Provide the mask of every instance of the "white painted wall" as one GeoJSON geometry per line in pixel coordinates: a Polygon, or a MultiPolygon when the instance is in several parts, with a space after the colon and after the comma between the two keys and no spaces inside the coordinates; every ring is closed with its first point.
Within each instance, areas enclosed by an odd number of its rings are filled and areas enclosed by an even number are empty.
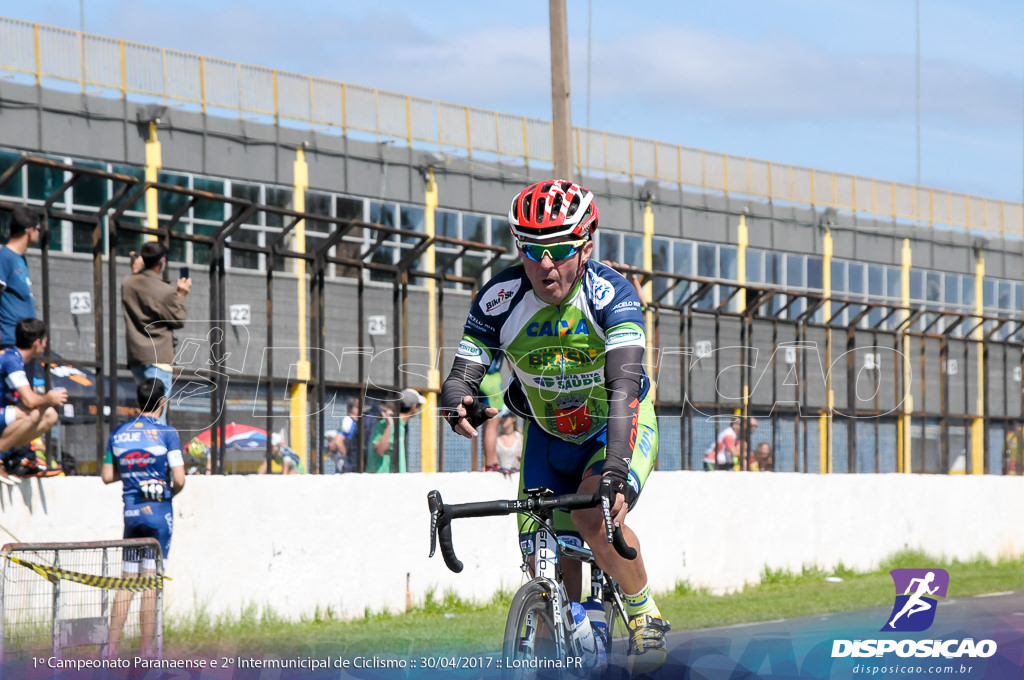
{"type": "MultiPolygon", "coordinates": [[[[246,605],[268,605],[280,615],[295,619],[327,607],[346,617],[361,616],[365,609],[401,611],[405,607],[407,577],[414,601],[421,602],[429,589],[454,590],[465,598],[486,600],[501,586],[514,590],[522,580],[514,517],[458,520],[454,526],[455,547],[466,568],[460,575],[449,573],[439,555],[428,561],[429,529],[426,493],[436,487],[448,503],[515,497],[518,480],[491,473],[390,475],[189,477],[184,491],[175,501],[175,529],[168,569],[167,603],[169,614],[184,614],[202,605],[212,614],[240,612],[246,605]]],[[[645,559],[654,590],[668,590],[681,580],[725,592],[757,581],[764,565],[798,571],[804,565],[867,569],[898,549],[913,548],[948,557],[1020,555],[1024,547],[1024,478],[981,476],[832,475],[677,472],[654,472],[630,521],[643,542],[645,559]]],[[[80,541],[119,538],[122,530],[120,484],[106,486],[96,477],[73,477],[26,481],[13,488],[0,488],[0,541],[80,541]]]]}

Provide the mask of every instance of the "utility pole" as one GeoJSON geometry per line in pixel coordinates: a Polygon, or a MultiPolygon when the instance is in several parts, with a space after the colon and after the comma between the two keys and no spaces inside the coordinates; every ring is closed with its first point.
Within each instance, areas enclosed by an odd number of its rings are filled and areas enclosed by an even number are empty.
{"type": "Polygon", "coordinates": [[[565,0],[549,0],[550,22],[552,101],[552,140],[553,166],[556,177],[568,180],[572,179],[572,139],[567,28],[566,9],[565,0]]]}

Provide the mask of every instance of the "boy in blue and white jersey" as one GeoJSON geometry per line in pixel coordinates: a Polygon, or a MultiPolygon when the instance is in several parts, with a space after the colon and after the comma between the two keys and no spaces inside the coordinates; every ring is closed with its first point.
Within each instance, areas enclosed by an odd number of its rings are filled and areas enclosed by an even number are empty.
{"type": "Polygon", "coordinates": [[[66,389],[53,389],[44,394],[37,393],[32,387],[26,371],[26,363],[31,362],[44,354],[47,346],[47,329],[43,321],[35,318],[22,318],[15,326],[15,345],[0,353],[0,440],[4,471],[0,469],[0,476],[10,475],[10,479],[39,473],[35,455],[29,447],[30,442],[46,433],[57,423],[59,416],[56,408],[61,406],[67,401],[68,395],[66,389]]]}
{"type": "MultiPolygon", "coordinates": [[[[152,537],[158,540],[164,561],[168,557],[173,525],[172,496],[178,493],[185,485],[185,471],[179,436],[175,429],[160,422],[160,416],[166,405],[163,382],[150,377],[137,388],[137,403],[141,413],[135,418],[119,426],[110,436],[100,476],[107,485],[121,479],[123,486],[124,512],[124,538],[152,537]]],[[[126,549],[123,558],[123,575],[127,578],[154,576],[156,572],[156,559],[151,549],[126,549]]],[[[115,597],[111,619],[109,642],[109,655],[114,658],[134,592],[121,590],[115,597]]],[[[155,629],[155,591],[145,591],[140,612],[143,656],[151,655],[155,629]]]]}

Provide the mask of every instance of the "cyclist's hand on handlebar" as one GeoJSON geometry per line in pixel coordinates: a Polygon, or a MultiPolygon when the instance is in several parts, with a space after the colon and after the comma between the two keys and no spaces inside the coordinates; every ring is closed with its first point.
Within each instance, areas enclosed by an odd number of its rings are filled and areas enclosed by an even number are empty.
{"type": "Polygon", "coordinates": [[[611,520],[612,526],[621,526],[625,519],[628,509],[628,504],[625,497],[625,489],[628,485],[625,481],[612,474],[606,473],[602,478],[599,490],[602,497],[602,504],[607,500],[608,513],[606,518],[611,520]]]}
{"type": "Polygon", "coordinates": [[[449,411],[446,417],[454,432],[468,438],[476,437],[478,433],[476,428],[487,420],[497,415],[498,411],[495,407],[484,407],[482,402],[477,401],[471,396],[466,396],[457,408],[457,413],[449,411]]]}

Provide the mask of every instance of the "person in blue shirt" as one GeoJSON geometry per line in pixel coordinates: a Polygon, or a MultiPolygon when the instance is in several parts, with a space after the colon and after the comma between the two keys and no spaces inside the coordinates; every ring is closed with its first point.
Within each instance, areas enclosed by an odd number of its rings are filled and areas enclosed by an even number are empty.
{"type": "Polygon", "coordinates": [[[15,345],[0,352],[0,450],[3,454],[3,474],[17,477],[37,474],[36,457],[29,447],[30,443],[50,430],[57,422],[59,417],[57,408],[62,406],[68,399],[67,389],[52,389],[44,394],[37,393],[32,387],[25,366],[44,354],[48,342],[46,326],[42,320],[34,318],[24,318],[17,322],[15,330],[15,345]]]}
{"type": "MultiPolygon", "coordinates": [[[[136,418],[122,424],[110,435],[100,477],[107,484],[122,480],[124,508],[124,538],[152,537],[158,540],[164,561],[169,553],[173,522],[172,497],[183,489],[185,482],[185,471],[179,436],[175,429],[160,422],[160,416],[166,405],[164,385],[159,379],[150,378],[142,382],[137,389],[137,405],[141,412],[136,418]]],[[[115,595],[109,632],[108,657],[115,657],[134,592],[122,590],[115,595]]],[[[125,549],[123,559],[123,574],[125,578],[156,576],[156,560],[152,550],[125,549]]],[[[154,648],[156,590],[144,591],[140,615],[143,656],[152,656],[154,648]]]]}
{"type": "Polygon", "coordinates": [[[45,234],[40,214],[27,206],[19,206],[13,210],[10,222],[10,237],[8,243],[0,249],[0,280],[5,286],[0,297],[0,349],[15,346],[15,328],[18,321],[23,318],[36,318],[36,311],[28,265],[24,254],[30,246],[38,244],[45,234]]]}

